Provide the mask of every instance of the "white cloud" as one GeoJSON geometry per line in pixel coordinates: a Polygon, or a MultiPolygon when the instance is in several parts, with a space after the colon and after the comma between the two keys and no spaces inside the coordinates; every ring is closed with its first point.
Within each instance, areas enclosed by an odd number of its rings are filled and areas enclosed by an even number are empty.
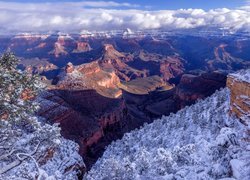
{"type": "Polygon", "coordinates": [[[186,9],[172,10],[150,11],[134,9],[138,7],[138,5],[126,3],[122,3],[99,1],[71,2],[57,3],[13,3],[0,1],[0,31],[4,30],[8,32],[13,31],[21,32],[26,31],[50,31],[57,30],[69,32],[73,31],[75,32],[85,30],[109,30],[130,28],[135,30],[146,29],[157,29],[155,28],[170,29],[193,28],[205,26],[206,27],[213,26],[229,28],[235,30],[243,30],[250,31],[250,8],[246,6],[236,9],[228,9],[224,8],[220,9],[214,9],[207,11],[200,9],[186,9]]]}

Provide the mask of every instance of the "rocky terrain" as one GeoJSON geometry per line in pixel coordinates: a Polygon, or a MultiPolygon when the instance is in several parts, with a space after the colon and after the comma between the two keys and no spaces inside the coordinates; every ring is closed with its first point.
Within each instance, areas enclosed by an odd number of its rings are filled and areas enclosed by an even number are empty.
{"type": "Polygon", "coordinates": [[[199,70],[206,71],[223,70],[230,71],[249,67],[249,56],[246,52],[250,50],[250,41],[248,37],[227,36],[223,37],[211,36],[170,36],[165,35],[163,36],[151,34],[146,34],[136,37],[123,37],[119,36],[109,37],[94,37],[77,34],[72,35],[68,34],[56,33],[58,34],[46,34],[42,35],[36,34],[27,34],[12,36],[0,36],[0,53],[8,49],[14,52],[16,55],[25,59],[33,59],[34,64],[39,60],[46,60],[60,68],[64,67],[70,60],[74,65],[78,65],[100,59],[104,62],[104,66],[110,68],[109,63],[123,74],[125,79],[141,76],[150,75],[160,75],[166,80],[188,71],[195,71],[199,70]]]}

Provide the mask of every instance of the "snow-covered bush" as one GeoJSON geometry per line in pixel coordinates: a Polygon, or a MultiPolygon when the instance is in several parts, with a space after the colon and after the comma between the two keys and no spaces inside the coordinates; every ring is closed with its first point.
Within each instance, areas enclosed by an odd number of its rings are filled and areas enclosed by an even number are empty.
{"type": "Polygon", "coordinates": [[[78,149],[78,145],[71,141],[63,139],[60,134],[60,128],[56,125],[50,125],[44,122],[44,120],[34,115],[35,110],[39,107],[37,103],[35,103],[34,99],[41,87],[36,77],[22,72],[16,69],[18,61],[12,53],[5,53],[0,60],[0,179],[6,180],[11,179],[77,179],[78,172],[84,165],[81,157],[77,153],[78,149]]]}
{"type": "Polygon", "coordinates": [[[115,179],[124,180],[145,179],[149,180],[154,179],[160,180],[175,179],[211,179],[234,178],[244,180],[250,179],[250,143],[244,137],[248,127],[242,125],[239,121],[228,116],[229,104],[229,89],[223,89],[205,100],[199,101],[194,105],[185,108],[177,113],[155,121],[151,124],[147,124],[141,129],[125,134],[123,138],[111,144],[104,153],[103,157],[99,159],[85,177],[85,179],[92,180],[110,180],[115,179]]]}

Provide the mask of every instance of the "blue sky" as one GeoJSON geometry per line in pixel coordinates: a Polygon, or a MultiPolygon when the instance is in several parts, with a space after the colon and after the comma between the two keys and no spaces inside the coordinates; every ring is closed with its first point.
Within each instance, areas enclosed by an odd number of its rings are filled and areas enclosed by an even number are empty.
{"type": "MultiPolygon", "coordinates": [[[[120,3],[126,3],[137,4],[141,6],[142,7],[138,7],[138,9],[141,9],[145,7],[150,6],[152,10],[172,9],[189,8],[200,8],[205,10],[219,8],[236,8],[245,5],[247,0],[112,0],[112,1],[120,3]]],[[[38,3],[45,2],[74,2],[85,1],[83,0],[5,0],[9,2],[11,1],[16,2],[25,2],[23,3],[32,2],[40,2],[38,3]]],[[[87,1],[92,1],[90,0],[89,0],[87,1]]]]}
{"type": "Polygon", "coordinates": [[[132,30],[159,29],[169,30],[180,29],[188,29],[204,27],[214,27],[230,29],[230,31],[235,32],[239,30],[250,32],[250,0],[114,0],[112,1],[84,0],[0,0],[0,34],[6,32],[46,32],[51,31],[76,32],[114,30],[122,30],[128,28],[132,30]]]}

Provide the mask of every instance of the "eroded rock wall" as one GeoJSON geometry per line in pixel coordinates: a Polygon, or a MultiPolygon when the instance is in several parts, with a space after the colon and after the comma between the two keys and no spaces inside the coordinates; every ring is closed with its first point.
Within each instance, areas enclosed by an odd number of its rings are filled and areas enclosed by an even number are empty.
{"type": "Polygon", "coordinates": [[[231,103],[230,113],[236,115],[241,121],[243,123],[246,125],[249,125],[250,123],[250,83],[240,78],[233,75],[229,75],[227,81],[227,86],[230,90],[231,94],[230,105],[231,103]]]}

